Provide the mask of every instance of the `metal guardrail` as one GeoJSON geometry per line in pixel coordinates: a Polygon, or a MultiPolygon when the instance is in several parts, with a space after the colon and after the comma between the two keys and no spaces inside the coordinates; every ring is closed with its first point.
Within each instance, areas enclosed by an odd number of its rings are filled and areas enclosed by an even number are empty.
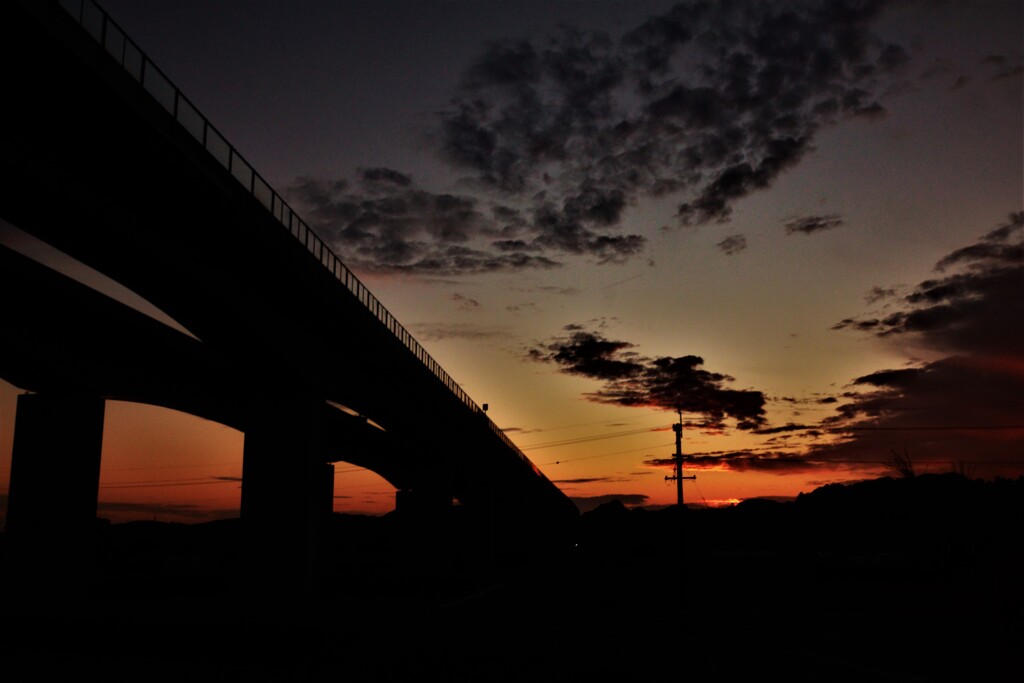
{"type": "Polygon", "coordinates": [[[198,142],[315,257],[463,403],[486,422],[492,431],[539,475],[544,476],[529,459],[444,370],[344,264],[324,242],[259,174],[105,11],[93,0],[57,0],[58,4],[198,142]]]}

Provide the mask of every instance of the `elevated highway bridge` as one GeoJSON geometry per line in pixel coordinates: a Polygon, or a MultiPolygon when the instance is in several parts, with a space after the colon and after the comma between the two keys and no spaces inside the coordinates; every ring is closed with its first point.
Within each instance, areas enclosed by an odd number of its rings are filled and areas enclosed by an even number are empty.
{"type": "Polygon", "coordinates": [[[331,506],[333,462],[344,460],[378,472],[398,489],[398,508],[425,519],[441,519],[454,497],[466,511],[484,518],[503,543],[525,543],[559,534],[578,515],[574,504],[538,470],[276,192],[93,0],[8,0],[0,5],[0,55],[6,104],[0,129],[0,218],[122,284],[168,314],[192,335],[174,330],[8,250],[0,251],[0,283],[9,294],[0,325],[0,376],[32,394],[19,397],[8,521],[8,532],[95,515],[99,454],[95,423],[106,399],[131,400],[179,409],[236,427],[245,433],[241,516],[254,528],[297,553],[316,536],[317,520],[331,506]],[[50,458],[76,459],[77,474],[57,486],[41,462],[50,458]]]}

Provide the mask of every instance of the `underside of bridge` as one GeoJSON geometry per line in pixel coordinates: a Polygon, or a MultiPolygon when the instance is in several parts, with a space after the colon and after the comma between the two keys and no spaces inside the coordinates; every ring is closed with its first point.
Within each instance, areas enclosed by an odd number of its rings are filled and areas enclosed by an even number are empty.
{"type": "MultiPolygon", "coordinates": [[[[303,547],[330,495],[329,464],[342,459],[376,471],[400,490],[399,509],[429,517],[455,498],[510,543],[527,543],[560,533],[578,514],[572,502],[501,436],[483,412],[458,397],[382,320],[304,245],[149,92],[117,60],[104,32],[94,39],[56,2],[9,1],[0,5],[0,56],[7,104],[0,133],[0,218],[129,288],[171,316],[195,336],[185,335],[6,249],[0,252],[0,285],[9,293],[0,338],[0,377],[47,398],[25,399],[27,418],[19,411],[11,500],[22,501],[51,487],[45,472],[20,463],[65,446],[34,437],[28,420],[89,421],[95,429],[95,401],[112,398],[162,405],[219,421],[245,431],[242,514],[263,533],[303,547]],[[332,402],[349,406],[384,429],[332,407],[332,402]],[[73,420],[66,415],[75,404],[93,405],[73,420]]],[[[91,491],[95,516],[94,447],[83,442],[83,470],[77,486],[91,491]]],[[[14,512],[15,528],[27,513],[14,512]]],[[[115,47],[125,54],[123,35],[115,47]]]]}

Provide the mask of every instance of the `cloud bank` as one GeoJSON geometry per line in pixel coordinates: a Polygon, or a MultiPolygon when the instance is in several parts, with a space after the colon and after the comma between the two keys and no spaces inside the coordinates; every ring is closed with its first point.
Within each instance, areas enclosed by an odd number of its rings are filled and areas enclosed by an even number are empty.
{"type": "MultiPolygon", "coordinates": [[[[1014,212],[974,243],[951,252],[936,263],[936,277],[923,281],[900,298],[894,289],[874,288],[867,299],[868,304],[886,302],[886,315],[865,315],[840,321],[833,329],[865,332],[878,339],[897,343],[906,350],[927,351],[938,359],[879,370],[853,379],[839,395],[816,399],[816,404],[833,406],[836,413],[815,424],[760,425],[751,432],[771,437],[763,448],[693,454],[686,467],[696,469],[775,472],[785,474],[843,470],[868,476],[898,473],[890,466],[895,453],[907,457],[916,472],[960,471],[970,476],[1020,476],[1024,469],[1024,265],[1024,212],[1014,212]]],[[[609,346],[562,345],[568,350],[579,347],[610,356],[629,346],[619,342],[609,346]]],[[[672,468],[673,458],[649,458],[645,465],[672,468]]],[[[558,360],[572,368],[575,357],[567,354],[558,360]]]]}
{"type": "Polygon", "coordinates": [[[845,443],[813,449],[812,455],[873,460],[905,449],[913,460],[963,466],[1010,476],[1024,471],[1024,275],[1024,212],[1016,212],[974,243],[951,252],[936,264],[937,277],[923,281],[900,300],[900,309],[883,316],[866,316],[842,320],[835,329],[866,331],[883,340],[906,342],[942,355],[940,359],[908,367],[882,370],[854,379],[835,416],[824,424],[847,428],[845,443]]]}

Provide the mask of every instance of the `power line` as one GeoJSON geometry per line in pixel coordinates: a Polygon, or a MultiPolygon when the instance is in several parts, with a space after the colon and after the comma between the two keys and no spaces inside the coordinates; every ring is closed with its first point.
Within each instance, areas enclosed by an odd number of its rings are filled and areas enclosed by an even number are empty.
{"type": "Polygon", "coordinates": [[[557,465],[569,462],[574,462],[580,460],[585,460],[637,452],[642,451],[648,451],[654,448],[660,448],[669,444],[661,443],[654,446],[647,446],[639,448],[629,449],[594,455],[565,459],[540,464],[538,466],[557,465]]]}
{"type": "Polygon", "coordinates": [[[662,431],[660,428],[653,427],[638,429],[577,438],[558,441],[544,442],[528,446],[521,446],[520,448],[525,451],[580,443],[632,435],[662,431]]]}
{"type": "Polygon", "coordinates": [[[523,434],[529,434],[568,429],[603,424],[607,425],[615,422],[626,423],[633,422],[637,420],[656,415],[661,416],[664,411],[651,411],[645,414],[620,420],[616,420],[606,419],[594,422],[582,423],[537,429],[526,431],[524,430],[523,434]]]}

